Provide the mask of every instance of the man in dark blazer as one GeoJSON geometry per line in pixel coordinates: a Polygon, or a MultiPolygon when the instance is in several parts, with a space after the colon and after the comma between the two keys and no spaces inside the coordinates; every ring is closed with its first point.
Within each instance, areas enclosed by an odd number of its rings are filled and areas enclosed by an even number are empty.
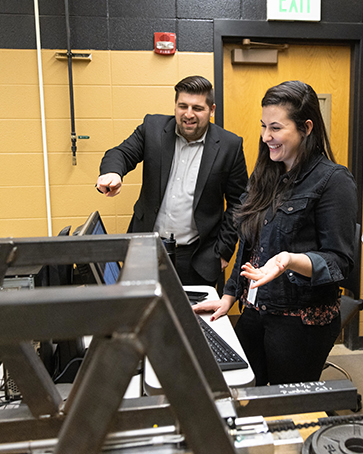
{"type": "Polygon", "coordinates": [[[215,111],[214,94],[211,83],[203,77],[193,76],[184,79],[175,86],[175,116],[157,115],[146,115],[143,122],[130,137],[118,146],[107,151],[102,159],[97,188],[108,197],[116,196],[120,191],[123,177],[143,161],[143,180],[140,195],[134,206],[134,214],[127,232],[145,232],[158,231],[162,237],[168,238],[172,233],[176,240],[176,269],[183,285],[214,285],[232,257],[237,240],[237,234],[233,224],[233,210],[245,188],[248,176],[243,151],[243,139],[209,122],[215,111]]]}

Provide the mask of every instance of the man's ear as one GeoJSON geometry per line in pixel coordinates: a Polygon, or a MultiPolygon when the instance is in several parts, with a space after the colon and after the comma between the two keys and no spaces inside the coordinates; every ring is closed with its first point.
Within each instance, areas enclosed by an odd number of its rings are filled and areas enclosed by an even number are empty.
{"type": "Polygon", "coordinates": [[[311,135],[310,134],[313,128],[313,124],[312,120],[308,119],[308,121],[307,119],[305,123],[306,133],[307,135],[311,135]]]}
{"type": "Polygon", "coordinates": [[[213,105],[210,112],[210,117],[213,117],[215,112],[216,104],[213,104],[213,105]]]}

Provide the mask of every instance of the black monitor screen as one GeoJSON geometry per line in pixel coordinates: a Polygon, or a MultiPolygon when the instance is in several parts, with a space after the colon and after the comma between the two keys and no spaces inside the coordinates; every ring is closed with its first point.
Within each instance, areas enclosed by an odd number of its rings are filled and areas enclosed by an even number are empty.
{"type": "MultiPolygon", "coordinates": [[[[119,262],[108,262],[106,263],[77,264],[78,271],[84,284],[103,284],[110,285],[116,283],[121,268],[119,262]]],[[[76,229],[73,235],[94,235],[107,234],[105,227],[98,211],[92,213],[84,224],[76,229]]]]}

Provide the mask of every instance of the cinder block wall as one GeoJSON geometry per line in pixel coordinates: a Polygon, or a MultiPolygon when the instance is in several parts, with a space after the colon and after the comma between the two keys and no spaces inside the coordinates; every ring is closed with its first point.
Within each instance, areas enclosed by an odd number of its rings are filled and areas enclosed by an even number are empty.
{"type": "MultiPolygon", "coordinates": [[[[49,173],[52,231],[55,236],[65,225],[72,225],[72,230],[84,222],[93,210],[99,210],[110,233],[124,233],[131,218],[133,204],[139,194],[141,179],[141,165],[126,177],[120,196],[113,198],[102,197],[94,187],[98,174],[99,163],[105,151],[129,136],[147,113],[157,113],[172,114],[174,109],[174,84],[187,75],[197,73],[213,80],[213,53],[178,52],[173,56],[160,56],[151,51],[109,51],[81,50],[92,55],[92,60],[73,60],[74,99],[77,136],[88,136],[90,139],[77,139],[77,166],[72,165],[70,116],[67,60],[56,60],[56,50],[41,50],[43,69],[46,144],[49,173]]],[[[1,141],[0,158],[3,177],[0,183],[2,195],[0,199],[0,237],[17,236],[48,236],[45,183],[45,173],[36,50],[15,50],[1,49],[0,54],[1,66],[7,70],[0,71],[1,102],[0,107],[1,129],[1,141]]]]}
{"type": "MultiPolygon", "coordinates": [[[[141,0],[134,2],[123,0],[68,0],[69,8],[70,40],[72,52],[88,52],[92,54],[92,61],[74,61],[73,69],[76,135],[89,135],[89,139],[77,140],[77,166],[72,166],[71,159],[70,121],[67,60],[60,61],[55,58],[56,51],[65,51],[67,47],[67,36],[64,1],[54,2],[39,0],[40,36],[42,52],[46,126],[46,138],[49,166],[51,222],[53,235],[66,225],[71,224],[73,229],[84,222],[90,212],[96,209],[100,211],[109,232],[124,232],[131,216],[131,208],[139,190],[141,169],[135,171],[125,179],[125,184],[120,196],[110,201],[98,194],[94,188],[100,160],[105,150],[125,139],[140,122],[146,113],[173,113],[173,86],[182,77],[192,74],[202,74],[213,81],[213,38],[214,18],[266,21],[266,0],[201,0],[195,3],[182,0],[141,0]],[[177,37],[177,54],[169,57],[153,54],[153,32],[175,32],[177,37]]],[[[0,237],[48,235],[43,150],[39,95],[34,3],[28,0],[0,1],[0,185],[0,237]]],[[[322,0],[322,22],[363,22],[363,4],[361,0],[322,0]]]]}
{"type": "MultiPolygon", "coordinates": [[[[213,35],[214,19],[266,21],[266,0],[202,0],[196,1],[174,0],[140,0],[131,2],[126,0],[69,0],[71,51],[92,53],[92,61],[74,61],[73,68],[76,134],[91,137],[77,141],[77,166],[72,166],[67,62],[55,59],[56,51],[64,52],[68,46],[65,22],[65,5],[63,1],[39,0],[40,31],[44,86],[47,154],[49,173],[52,235],[56,235],[65,225],[72,225],[72,231],[85,220],[92,211],[99,210],[109,233],[124,233],[131,217],[133,203],[138,195],[141,179],[141,166],[126,177],[121,195],[113,199],[102,197],[94,188],[100,160],[106,149],[120,142],[129,135],[147,113],[173,113],[174,84],[186,75],[201,74],[213,81],[213,35]],[[166,57],[153,54],[153,32],[176,32],[178,49],[174,56],[166,57]]],[[[34,6],[31,0],[0,1],[0,237],[48,236],[42,133],[40,110],[34,6]]],[[[322,22],[363,23],[363,0],[321,0],[322,22]]]]}

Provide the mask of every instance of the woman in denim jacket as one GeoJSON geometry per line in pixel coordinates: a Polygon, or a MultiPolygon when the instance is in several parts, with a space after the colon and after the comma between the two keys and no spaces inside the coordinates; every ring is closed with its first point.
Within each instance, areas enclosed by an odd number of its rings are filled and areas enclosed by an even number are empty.
{"type": "Polygon", "coordinates": [[[337,164],[332,153],[315,91],[308,85],[299,81],[289,81],[268,89],[262,101],[261,133],[259,155],[240,208],[234,217],[240,238],[237,257],[231,276],[227,282],[221,300],[197,304],[192,308],[197,312],[214,310],[212,321],[227,313],[237,300],[242,313],[235,327],[236,332],[256,377],[256,385],[304,382],[319,380],[326,359],[340,331],[340,311],[339,284],[349,273],[353,266],[354,235],[357,216],[357,202],[356,187],[353,177],[346,167],[337,164]]]}

